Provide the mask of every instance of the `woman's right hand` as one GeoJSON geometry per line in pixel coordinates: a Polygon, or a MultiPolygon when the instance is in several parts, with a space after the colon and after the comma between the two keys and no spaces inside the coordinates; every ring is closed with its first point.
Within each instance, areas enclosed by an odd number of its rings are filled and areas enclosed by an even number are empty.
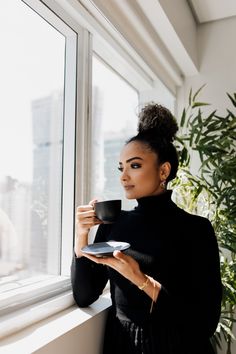
{"type": "Polygon", "coordinates": [[[98,225],[102,223],[96,216],[94,209],[94,204],[96,201],[95,199],[91,201],[90,201],[88,205],[82,205],[77,207],[76,216],[76,231],[75,248],[75,252],[77,257],[81,257],[83,255],[81,252],[81,248],[87,245],[88,243],[88,235],[91,227],[98,225]]]}

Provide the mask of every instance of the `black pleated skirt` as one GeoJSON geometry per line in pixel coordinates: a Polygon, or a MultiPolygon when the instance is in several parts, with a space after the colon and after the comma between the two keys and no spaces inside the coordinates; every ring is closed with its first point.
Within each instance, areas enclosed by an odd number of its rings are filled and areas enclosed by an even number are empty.
{"type": "Polygon", "coordinates": [[[198,335],[195,333],[191,334],[192,338],[184,338],[184,336],[180,336],[180,329],[178,328],[174,330],[174,327],[164,323],[160,324],[156,321],[151,321],[142,325],[139,325],[133,322],[128,319],[117,317],[111,309],[108,315],[105,332],[103,354],[215,354],[209,341],[199,341],[198,335]]]}
{"type": "Polygon", "coordinates": [[[116,317],[112,312],[109,312],[106,327],[104,342],[104,347],[103,354],[148,354],[155,353],[150,347],[149,349],[150,344],[145,337],[145,331],[143,327],[139,326],[132,322],[128,320],[121,319],[116,317]]]}

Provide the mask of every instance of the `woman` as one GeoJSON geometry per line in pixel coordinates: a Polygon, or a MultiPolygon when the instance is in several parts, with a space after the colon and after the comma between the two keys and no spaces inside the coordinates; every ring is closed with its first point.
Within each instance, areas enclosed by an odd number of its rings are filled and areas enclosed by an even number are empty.
{"type": "Polygon", "coordinates": [[[75,245],[75,256],[72,263],[72,282],[74,298],[79,307],[88,306],[100,296],[109,278],[112,304],[108,317],[104,341],[103,354],[207,354],[214,353],[210,343],[210,338],[215,332],[220,315],[221,293],[221,284],[218,247],[212,226],[207,219],[189,214],[176,206],[171,199],[171,191],[166,189],[166,184],[176,176],[178,160],[173,141],[178,128],[175,120],[167,109],[157,104],[148,104],[141,112],[139,118],[138,134],[128,141],[121,152],[119,167],[121,174],[120,179],[128,199],[137,199],[138,206],[130,211],[122,211],[118,221],[111,225],[103,224],[97,219],[93,207],[94,200],[87,206],[79,206],[77,212],[77,233],[75,245]],[[100,224],[94,242],[113,240],[130,242],[131,248],[123,252],[115,251],[113,257],[99,258],[83,254],[80,249],[87,244],[89,230],[92,226],[100,224]]]}

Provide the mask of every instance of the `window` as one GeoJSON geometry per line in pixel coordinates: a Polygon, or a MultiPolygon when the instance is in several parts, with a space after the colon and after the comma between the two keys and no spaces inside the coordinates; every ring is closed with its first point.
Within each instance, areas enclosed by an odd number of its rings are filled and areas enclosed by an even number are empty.
{"type": "Polygon", "coordinates": [[[63,254],[62,248],[65,213],[70,214],[70,220],[66,221],[70,229],[66,237],[71,234],[71,250],[73,233],[74,155],[76,58],[76,50],[77,36],[71,29],[39,1],[28,1],[13,0],[0,2],[0,41],[1,45],[0,68],[0,95],[1,99],[0,112],[0,275],[0,293],[6,297],[8,293],[20,287],[69,272],[68,266],[65,272],[62,264],[63,254]],[[34,5],[37,12],[28,6],[27,2],[34,5]],[[66,188],[67,202],[63,201],[66,188]]]}
{"type": "Polygon", "coordinates": [[[138,94],[136,90],[107,65],[94,55],[93,58],[93,73],[92,77],[93,89],[93,103],[92,148],[92,177],[91,182],[92,188],[91,195],[101,200],[108,199],[122,199],[122,209],[130,208],[133,204],[124,198],[124,193],[121,187],[119,179],[120,174],[118,170],[119,154],[127,139],[136,134],[137,130],[137,116],[139,101],[138,94]]]}
{"type": "Polygon", "coordinates": [[[0,306],[1,326],[0,337],[12,333],[15,328],[12,317],[17,317],[17,329],[32,323],[69,306],[72,302],[69,273],[73,246],[75,202],[86,202],[90,195],[99,199],[122,199],[122,209],[131,209],[136,202],[126,200],[119,181],[118,163],[120,151],[126,140],[136,133],[139,101],[144,102],[151,93],[159,97],[163,94],[161,85],[156,94],[157,77],[127,42],[90,1],[13,0],[0,2],[0,41],[1,45],[0,68],[0,213],[0,306]],[[38,301],[49,300],[53,302],[53,306],[37,307],[38,301]],[[30,305],[30,317],[25,310],[25,317],[20,315],[21,309],[30,305]],[[92,106],[92,117],[89,113],[92,106]]]}

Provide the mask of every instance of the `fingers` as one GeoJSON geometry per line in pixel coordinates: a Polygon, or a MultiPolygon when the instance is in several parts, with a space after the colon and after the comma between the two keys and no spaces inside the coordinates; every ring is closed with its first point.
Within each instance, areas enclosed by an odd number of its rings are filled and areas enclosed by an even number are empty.
{"type": "Polygon", "coordinates": [[[79,212],[90,211],[94,209],[94,205],[97,201],[97,199],[93,199],[87,204],[89,205],[81,205],[77,207],[77,212],[79,212]]]}
{"type": "Polygon", "coordinates": [[[128,260],[128,256],[123,253],[120,251],[114,251],[113,254],[114,257],[123,263],[126,263],[128,260]]]}
{"type": "Polygon", "coordinates": [[[97,199],[92,199],[89,203],[89,205],[93,207],[94,209],[94,205],[97,201],[97,199]]]}
{"type": "Polygon", "coordinates": [[[126,255],[120,251],[114,251],[113,253],[113,257],[97,257],[85,254],[84,256],[91,260],[92,261],[98,264],[105,265],[111,268],[112,268],[126,278],[135,284],[134,277],[136,273],[137,275],[140,271],[139,265],[136,260],[135,260],[130,256],[126,255]]]}
{"type": "Polygon", "coordinates": [[[82,205],[77,207],[77,212],[80,212],[93,211],[93,206],[88,204],[89,205],[82,205]]]}
{"type": "Polygon", "coordinates": [[[84,256],[96,263],[99,264],[106,265],[113,268],[114,269],[118,270],[119,269],[119,265],[122,264],[122,265],[126,263],[127,263],[127,257],[130,257],[125,255],[122,252],[118,251],[114,251],[113,256],[114,257],[98,257],[87,254],[84,254],[84,256]]]}
{"type": "Polygon", "coordinates": [[[111,266],[110,265],[110,262],[113,257],[98,257],[87,254],[84,254],[85,257],[98,264],[107,265],[111,266]]]}
{"type": "Polygon", "coordinates": [[[79,232],[80,233],[85,231],[88,232],[91,227],[98,225],[102,223],[102,221],[97,218],[93,207],[93,202],[97,199],[95,199],[90,202],[92,204],[78,206],[76,212],[76,222],[79,229],[78,228],[79,232]]]}
{"type": "Polygon", "coordinates": [[[90,219],[95,219],[99,220],[96,217],[95,212],[92,206],[90,205],[83,205],[78,207],[77,206],[77,210],[76,215],[77,221],[81,222],[85,221],[86,223],[86,219],[92,218],[90,219]]]}
{"type": "Polygon", "coordinates": [[[77,221],[81,222],[85,221],[87,223],[85,219],[87,218],[91,218],[94,219],[94,222],[101,223],[101,222],[96,216],[94,209],[94,205],[97,200],[98,199],[94,199],[90,201],[88,205],[82,205],[77,207],[76,218],[77,216],[77,221]]]}

